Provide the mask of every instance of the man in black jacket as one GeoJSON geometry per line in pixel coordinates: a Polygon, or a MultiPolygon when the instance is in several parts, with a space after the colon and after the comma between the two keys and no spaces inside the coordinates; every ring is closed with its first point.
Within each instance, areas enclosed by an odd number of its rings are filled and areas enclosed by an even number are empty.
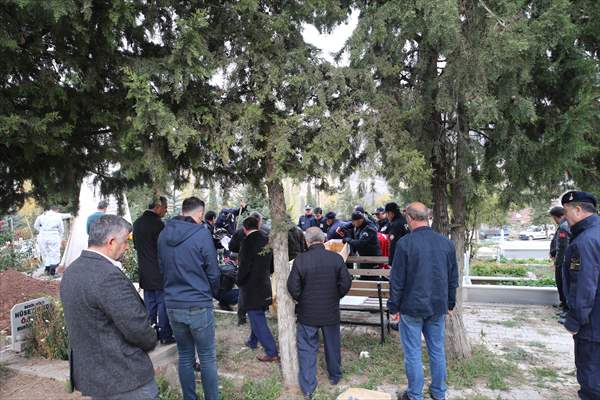
{"type": "Polygon", "coordinates": [[[272,302],[272,289],[270,279],[270,275],[274,272],[273,255],[268,245],[269,240],[267,235],[259,229],[259,220],[254,217],[247,217],[243,222],[243,226],[245,237],[242,242],[239,256],[240,264],[237,279],[237,283],[241,290],[241,296],[243,307],[247,312],[251,327],[251,334],[245,345],[255,350],[260,342],[266,354],[257,356],[258,361],[269,362],[278,362],[279,358],[274,338],[267,324],[265,316],[265,311],[272,302]]]}
{"type": "Polygon", "coordinates": [[[160,196],[152,201],[144,213],[133,223],[133,236],[134,246],[137,253],[140,286],[144,291],[144,301],[147,308],[148,316],[151,324],[156,327],[161,344],[175,343],[167,314],[164,300],[163,277],[159,267],[157,245],[158,237],[164,226],[162,219],[167,213],[167,198],[160,196]]]}
{"type": "Polygon", "coordinates": [[[316,372],[319,343],[318,332],[322,330],[329,381],[334,385],[338,383],[341,377],[340,321],[339,300],[347,294],[351,285],[351,278],[342,257],[338,254],[326,250],[323,244],[325,234],[317,227],[311,227],[306,232],[306,241],[309,247],[308,251],[301,254],[295,259],[287,283],[288,291],[297,303],[297,345],[300,371],[299,376],[300,385],[304,395],[309,398],[317,387],[316,372]]]}
{"type": "Polygon", "coordinates": [[[408,226],[407,222],[400,210],[398,204],[394,202],[390,202],[385,205],[385,213],[389,222],[386,232],[388,235],[390,241],[389,258],[389,266],[393,265],[393,261],[396,245],[400,238],[404,236],[410,232],[408,226]]]}
{"type": "MultiPolygon", "coordinates": [[[[351,225],[353,229],[349,231],[343,228],[338,229],[345,232],[343,239],[342,239],[344,243],[349,243],[353,254],[357,254],[361,256],[381,256],[381,250],[377,234],[377,230],[376,225],[367,220],[364,214],[359,211],[352,212],[352,220],[351,225]]],[[[362,264],[362,268],[373,268],[378,264],[362,264]]]]}

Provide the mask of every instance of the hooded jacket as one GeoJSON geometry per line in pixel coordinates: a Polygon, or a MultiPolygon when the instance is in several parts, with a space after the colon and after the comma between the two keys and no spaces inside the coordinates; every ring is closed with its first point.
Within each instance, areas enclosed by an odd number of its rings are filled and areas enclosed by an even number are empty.
{"type": "Polygon", "coordinates": [[[212,308],[213,304],[212,298],[219,296],[220,270],[218,266],[216,250],[209,230],[203,225],[195,223],[191,218],[178,216],[168,221],[164,229],[159,235],[158,244],[159,264],[163,275],[164,291],[166,307],[176,309],[197,307],[202,308],[212,308]]]}

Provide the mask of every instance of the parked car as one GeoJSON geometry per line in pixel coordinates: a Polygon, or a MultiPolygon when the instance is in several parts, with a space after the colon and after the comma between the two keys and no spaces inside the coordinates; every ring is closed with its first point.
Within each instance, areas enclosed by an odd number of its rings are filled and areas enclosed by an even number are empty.
{"type": "Polygon", "coordinates": [[[503,234],[506,239],[510,234],[511,230],[510,226],[506,225],[507,226],[499,227],[494,227],[485,229],[481,229],[479,232],[479,238],[482,240],[490,239],[495,238],[500,238],[501,234],[501,229],[503,230],[503,234]]]}
{"type": "Polygon", "coordinates": [[[545,227],[541,226],[530,226],[526,230],[519,232],[519,239],[523,240],[549,239],[554,235],[551,233],[549,234],[545,227]]]}

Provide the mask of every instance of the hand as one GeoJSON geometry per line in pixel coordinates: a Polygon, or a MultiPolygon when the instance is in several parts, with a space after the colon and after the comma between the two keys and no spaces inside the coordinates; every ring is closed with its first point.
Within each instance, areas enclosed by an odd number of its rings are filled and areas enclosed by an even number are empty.
{"type": "Polygon", "coordinates": [[[245,201],[241,201],[240,204],[240,208],[243,209],[247,206],[246,205],[245,201]]]}
{"type": "Polygon", "coordinates": [[[448,316],[452,317],[454,314],[454,310],[448,310],[448,316]]]}
{"type": "Polygon", "coordinates": [[[400,313],[398,312],[394,314],[391,314],[390,317],[390,322],[396,323],[399,322],[400,318],[400,313]]]}

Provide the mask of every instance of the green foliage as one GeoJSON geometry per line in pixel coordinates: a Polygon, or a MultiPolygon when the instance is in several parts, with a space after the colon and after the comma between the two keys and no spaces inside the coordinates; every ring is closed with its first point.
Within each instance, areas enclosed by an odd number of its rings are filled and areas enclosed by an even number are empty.
{"type": "Polygon", "coordinates": [[[179,390],[172,388],[164,376],[158,375],[156,378],[159,393],[158,397],[159,400],[181,400],[182,396],[179,390]]]}
{"type": "Polygon", "coordinates": [[[32,239],[21,242],[15,242],[15,236],[12,231],[7,230],[5,231],[0,231],[0,271],[4,271],[8,269],[14,269],[23,272],[30,272],[37,264],[34,260],[34,253],[33,253],[35,244],[32,239]]]}
{"type": "Polygon", "coordinates": [[[492,261],[488,262],[480,261],[476,261],[471,265],[470,270],[471,275],[476,276],[498,276],[521,277],[527,277],[527,268],[523,266],[516,265],[512,265],[500,264],[492,261]]]}
{"type": "Polygon", "coordinates": [[[48,307],[40,307],[32,317],[32,322],[31,335],[26,348],[26,353],[30,356],[51,359],[68,360],[69,354],[69,346],[68,335],[64,319],[64,314],[62,304],[57,300],[53,299],[48,307]]]}
{"type": "Polygon", "coordinates": [[[133,247],[133,243],[134,242],[130,241],[130,245],[123,255],[121,261],[124,271],[125,275],[133,282],[139,282],[139,270],[137,260],[137,253],[133,247]]]}
{"type": "Polygon", "coordinates": [[[502,285],[509,286],[515,286],[538,287],[556,287],[556,282],[554,278],[540,278],[542,279],[528,280],[520,280],[508,282],[503,282],[502,285]]]}

